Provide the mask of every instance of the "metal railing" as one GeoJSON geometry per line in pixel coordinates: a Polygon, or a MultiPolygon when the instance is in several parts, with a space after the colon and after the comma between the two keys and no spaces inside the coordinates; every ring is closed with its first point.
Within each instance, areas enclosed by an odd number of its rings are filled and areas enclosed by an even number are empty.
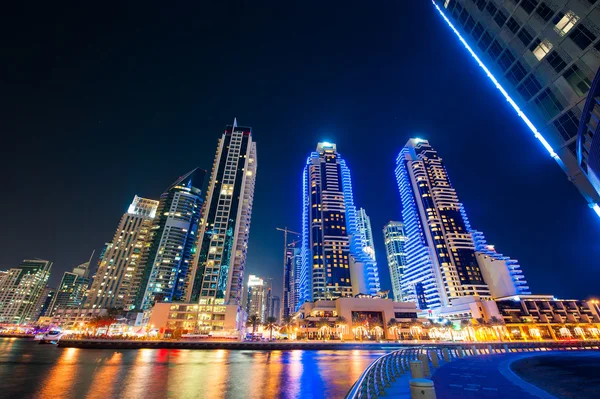
{"type": "Polygon", "coordinates": [[[374,399],[385,395],[387,389],[399,378],[404,374],[411,372],[410,361],[427,359],[427,363],[438,364],[439,360],[448,361],[468,356],[529,352],[537,352],[557,350],[600,350],[600,341],[582,341],[562,342],[520,342],[492,343],[482,344],[478,343],[440,344],[405,348],[388,353],[373,361],[364,371],[346,395],[346,399],[374,399]],[[421,354],[426,354],[428,358],[423,358],[421,354]],[[432,363],[432,354],[436,359],[432,363]]]}

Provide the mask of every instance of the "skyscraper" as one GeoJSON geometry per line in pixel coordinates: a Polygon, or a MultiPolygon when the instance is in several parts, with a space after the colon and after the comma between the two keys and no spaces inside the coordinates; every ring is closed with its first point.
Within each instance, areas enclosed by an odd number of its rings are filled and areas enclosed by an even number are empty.
{"type": "Polygon", "coordinates": [[[600,14],[594,1],[489,0],[434,0],[434,5],[441,16],[486,74],[548,152],[558,163],[595,211],[600,217],[600,136],[596,134],[600,111],[600,106],[596,100],[600,92],[598,73],[600,65],[600,14]]]}
{"type": "Polygon", "coordinates": [[[128,208],[127,212],[122,216],[111,242],[106,244],[98,261],[98,268],[92,282],[84,307],[89,308],[125,308],[128,301],[134,272],[138,265],[141,250],[152,219],[156,216],[158,201],[139,197],[136,195],[128,208]]]}
{"type": "Polygon", "coordinates": [[[490,292],[482,276],[475,254],[475,244],[463,217],[462,206],[449,179],[443,162],[427,141],[413,138],[409,140],[397,157],[396,176],[402,203],[402,217],[407,238],[406,247],[406,258],[407,264],[401,283],[401,289],[405,296],[405,300],[416,302],[421,310],[438,308],[451,305],[453,299],[469,295],[489,296],[490,292]]]}
{"type": "Polygon", "coordinates": [[[318,144],[316,151],[309,156],[303,174],[302,257],[302,266],[299,278],[298,303],[363,294],[375,294],[379,289],[379,280],[375,261],[365,251],[366,239],[358,228],[357,221],[357,213],[354,203],[350,171],[345,162],[337,151],[335,144],[323,142],[318,144]]]}
{"type": "MultiPolygon", "coordinates": [[[[221,312],[222,305],[240,306],[242,301],[244,272],[247,252],[257,167],[256,143],[254,142],[250,127],[240,127],[235,120],[233,125],[226,127],[218,144],[204,207],[202,222],[199,232],[197,252],[194,262],[194,267],[188,283],[190,287],[187,297],[188,302],[203,304],[208,315],[217,310],[221,312]]],[[[217,329],[222,329],[222,323],[213,325],[217,329]]]]}
{"type": "Polygon", "coordinates": [[[185,290],[196,247],[197,236],[202,205],[201,190],[204,181],[205,171],[197,168],[179,178],[161,195],[156,214],[151,226],[136,274],[134,288],[136,298],[132,307],[139,310],[145,310],[151,308],[155,302],[164,301],[168,302],[185,300],[185,290]]]}
{"type": "Polygon", "coordinates": [[[402,203],[402,213],[406,237],[406,267],[400,282],[400,288],[405,300],[416,301],[420,309],[449,314],[453,312],[447,308],[460,298],[477,295],[494,298],[531,293],[517,261],[496,252],[493,246],[487,244],[482,233],[472,229],[465,210],[449,180],[443,161],[427,141],[413,138],[409,140],[398,156],[397,160],[396,175],[402,203]]]}
{"type": "Polygon", "coordinates": [[[299,270],[299,266],[301,263],[301,249],[294,246],[288,246],[286,249],[286,257],[284,267],[283,290],[283,304],[281,317],[285,318],[294,314],[296,310],[297,302],[297,293],[298,285],[297,274],[299,270]]]}
{"type": "Polygon", "coordinates": [[[403,292],[402,293],[401,283],[406,266],[406,250],[405,252],[407,237],[404,232],[404,227],[402,223],[397,221],[391,221],[385,225],[383,230],[384,240],[393,293],[395,301],[403,301],[405,296],[403,292]]]}
{"type": "Polygon", "coordinates": [[[9,269],[7,272],[0,275],[0,323],[11,323],[18,324],[35,322],[34,318],[40,311],[35,307],[40,301],[40,297],[44,292],[50,273],[52,262],[39,259],[27,259],[15,268],[9,269]]]}
{"type": "Polygon", "coordinates": [[[57,289],[52,298],[49,307],[46,312],[46,316],[53,316],[56,310],[60,308],[80,308],[84,303],[88,289],[89,281],[88,275],[89,273],[89,261],[75,267],[72,272],[65,272],[57,289]]]}
{"type": "Polygon", "coordinates": [[[248,281],[248,287],[246,308],[247,316],[256,315],[264,322],[267,316],[267,293],[268,289],[263,279],[260,278],[254,275],[250,275],[248,281]]]}

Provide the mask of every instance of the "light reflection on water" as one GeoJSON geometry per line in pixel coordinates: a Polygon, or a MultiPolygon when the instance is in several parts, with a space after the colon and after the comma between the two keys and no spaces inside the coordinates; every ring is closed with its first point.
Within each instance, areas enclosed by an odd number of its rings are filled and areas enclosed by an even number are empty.
{"type": "Polygon", "coordinates": [[[128,398],[342,398],[369,363],[385,352],[381,351],[313,351],[293,350],[289,351],[173,350],[160,349],[124,350],[86,350],[70,348],[63,349],[30,341],[0,339],[0,397],[66,398],[107,399],[115,397],[128,398]]]}

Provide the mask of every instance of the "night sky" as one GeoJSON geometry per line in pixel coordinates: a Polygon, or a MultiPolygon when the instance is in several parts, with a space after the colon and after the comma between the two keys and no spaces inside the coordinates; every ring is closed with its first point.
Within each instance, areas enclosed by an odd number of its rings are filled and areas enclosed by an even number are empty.
{"type": "Polygon", "coordinates": [[[383,224],[400,218],[400,201],[394,176],[395,156],[411,135],[427,139],[441,154],[461,201],[465,204],[473,228],[483,231],[499,252],[518,259],[534,293],[581,299],[598,293],[600,274],[600,222],[560,169],[475,64],[427,0],[367,2],[285,2],[213,1],[190,8],[163,2],[115,9],[89,2],[62,9],[51,3],[22,10],[5,10],[0,29],[3,52],[0,84],[1,178],[3,214],[0,232],[0,269],[15,267],[23,258],[38,257],[55,261],[50,284],[57,285],[63,272],[83,262],[109,241],[134,194],[155,199],[179,176],[195,167],[211,169],[218,137],[235,116],[239,124],[252,126],[258,154],[258,171],[246,273],[272,277],[276,290],[281,286],[283,236],[275,227],[301,228],[301,173],[306,157],[320,141],[334,141],[352,171],[355,203],[371,216],[383,289],[391,289],[382,235],[383,224]]]}

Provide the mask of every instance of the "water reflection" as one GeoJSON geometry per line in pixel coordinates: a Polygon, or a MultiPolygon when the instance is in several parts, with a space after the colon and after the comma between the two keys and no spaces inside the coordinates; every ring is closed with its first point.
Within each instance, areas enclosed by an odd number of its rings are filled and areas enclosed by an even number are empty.
{"type": "Polygon", "coordinates": [[[0,396],[13,397],[64,398],[108,399],[112,397],[129,398],[267,398],[271,397],[290,398],[320,398],[343,397],[368,364],[384,352],[378,351],[248,351],[213,350],[209,351],[167,350],[127,350],[123,351],[66,349],[40,345],[22,340],[10,342],[0,340],[0,396]]]}

